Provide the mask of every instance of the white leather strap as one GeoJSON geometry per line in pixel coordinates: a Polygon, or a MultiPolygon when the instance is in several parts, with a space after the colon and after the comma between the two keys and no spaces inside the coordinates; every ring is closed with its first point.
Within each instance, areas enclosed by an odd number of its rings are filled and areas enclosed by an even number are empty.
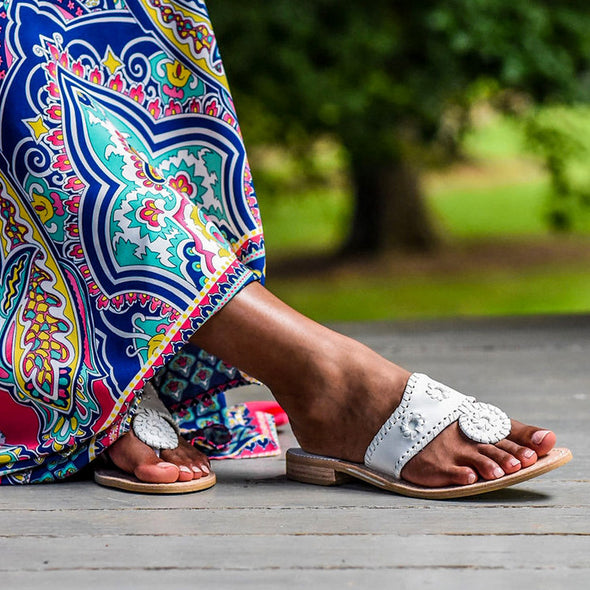
{"type": "Polygon", "coordinates": [[[455,390],[429,378],[427,375],[415,373],[410,376],[399,406],[381,428],[367,449],[364,460],[366,465],[379,471],[400,479],[401,471],[407,462],[419,452],[445,428],[457,420],[464,434],[479,442],[496,443],[510,433],[510,420],[503,412],[494,406],[478,402],[472,397],[464,395],[455,390]]]}
{"type": "Polygon", "coordinates": [[[147,382],[144,386],[141,396],[140,408],[149,409],[154,410],[168,417],[171,422],[174,423],[170,413],[158,395],[157,391],[151,382],[147,382]]]}

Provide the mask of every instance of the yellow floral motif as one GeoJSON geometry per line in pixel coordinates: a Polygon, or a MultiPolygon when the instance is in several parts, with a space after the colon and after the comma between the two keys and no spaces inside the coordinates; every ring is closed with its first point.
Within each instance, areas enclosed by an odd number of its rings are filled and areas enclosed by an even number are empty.
{"type": "Polygon", "coordinates": [[[54,213],[53,205],[47,197],[34,193],[33,196],[32,203],[33,207],[39,216],[40,220],[45,223],[53,217],[54,213]]]}
{"type": "Polygon", "coordinates": [[[10,452],[6,452],[0,453],[0,465],[8,464],[17,461],[21,453],[21,449],[16,447],[10,452]]]}
{"type": "Polygon", "coordinates": [[[154,335],[149,341],[148,348],[148,359],[155,357],[159,350],[165,338],[166,334],[164,333],[154,335]]]}
{"type": "Polygon", "coordinates": [[[70,418],[69,417],[61,416],[52,427],[51,432],[46,434],[43,436],[44,440],[51,441],[52,448],[56,451],[61,451],[65,448],[69,438],[72,436],[79,436],[84,434],[83,430],[78,429],[79,425],[78,419],[74,416],[70,418]]]}
{"type": "Polygon", "coordinates": [[[174,87],[183,87],[187,82],[191,74],[191,72],[178,61],[176,61],[167,63],[165,67],[168,79],[174,87]]]}

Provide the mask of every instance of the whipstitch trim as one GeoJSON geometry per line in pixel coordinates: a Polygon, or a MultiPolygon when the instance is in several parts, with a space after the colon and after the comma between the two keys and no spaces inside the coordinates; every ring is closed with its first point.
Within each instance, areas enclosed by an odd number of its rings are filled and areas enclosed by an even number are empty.
{"type": "MultiPolygon", "coordinates": [[[[365,454],[365,464],[370,466],[374,454],[379,445],[391,429],[399,423],[405,415],[416,387],[418,380],[417,374],[412,374],[409,379],[400,404],[374,437],[365,454]]],[[[454,422],[459,418],[461,411],[457,408],[437,423],[423,435],[404,453],[399,457],[394,466],[394,477],[399,479],[403,468],[407,462],[444,430],[448,426],[454,422]]]]}

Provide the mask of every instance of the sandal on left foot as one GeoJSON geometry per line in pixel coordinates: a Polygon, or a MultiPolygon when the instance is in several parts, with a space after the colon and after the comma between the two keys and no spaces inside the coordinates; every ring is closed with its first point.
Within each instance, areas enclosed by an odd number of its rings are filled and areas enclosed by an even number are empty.
{"type": "MultiPolygon", "coordinates": [[[[179,444],[179,429],[166,409],[157,398],[155,390],[151,391],[149,383],[144,391],[146,394],[142,401],[142,406],[133,419],[132,428],[135,435],[144,443],[153,449],[159,457],[160,450],[177,448],[179,444]]],[[[109,467],[96,469],[94,473],[95,482],[104,486],[134,492],[154,494],[176,494],[200,491],[212,487],[216,482],[216,477],[213,472],[196,479],[166,483],[157,483],[141,481],[136,477],[117,468],[109,457],[108,450],[103,454],[109,467]]]]}
{"type": "Polygon", "coordinates": [[[216,484],[216,475],[212,473],[200,478],[187,481],[179,481],[171,483],[156,483],[144,482],[136,478],[134,475],[126,473],[118,469],[97,469],[94,475],[95,482],[103,486],[120,489],[126,491],[141,493],[158,494],[179,494],[199,491],[207,489],[216,484]]]}

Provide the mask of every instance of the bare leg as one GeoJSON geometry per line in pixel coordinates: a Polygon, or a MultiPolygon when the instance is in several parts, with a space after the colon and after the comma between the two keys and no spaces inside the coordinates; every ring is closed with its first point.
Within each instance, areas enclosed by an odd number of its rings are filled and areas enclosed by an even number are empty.
{"type": "MultiPolygon", "coordinates": [[[[243,289],[220,311],[198,330],[191,342],[245,371],[268,385],[289,416],[295,434],[304,450],[358,462],[362,462],[366,448],[376,433],[398,404],[410,373],[385,359],[358,342],[323,327],[290,308],[257,283],[252,283],[243,289]]],[[[403,478],[418,484],[433,486],[471,483],[479,475],[486,479],[494,479],[532,464],[555,445],[555,434],[514,421],[509,439],[493,445],[475,443],[462,436],[455,423],[449,427],[407,464],[402,473],[403,478]]]]}

